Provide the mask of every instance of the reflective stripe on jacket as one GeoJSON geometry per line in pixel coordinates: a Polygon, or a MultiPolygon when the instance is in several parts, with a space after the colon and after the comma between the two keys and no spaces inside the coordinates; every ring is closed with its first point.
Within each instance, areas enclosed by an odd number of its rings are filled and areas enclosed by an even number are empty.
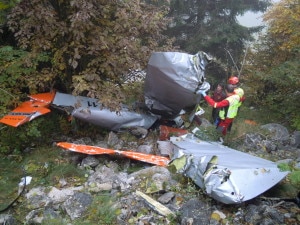
{"type": "Polygon", "coordinates": [[[236,94],[235,94],[226,98],[226,99],[229,103],[229,106],[224,108],[220,110],[219,115],[220,118],[224,120],[226,118],[235,118],[237,114],[239,106],[240,106],[240,97],[236,94]]]}

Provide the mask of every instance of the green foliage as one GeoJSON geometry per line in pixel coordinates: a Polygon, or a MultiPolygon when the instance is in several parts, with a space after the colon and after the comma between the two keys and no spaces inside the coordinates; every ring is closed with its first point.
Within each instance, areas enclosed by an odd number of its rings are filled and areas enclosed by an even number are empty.
{"type": "Polygon", "coordinates": [[[290,174],[289,178],[290,178],[292,184],[298,185],[299,188],[300,186],[300,170],[296,171],[294,171],[290,174]]]}
{"type": "MultiPolygon", "coordinates": [[[[51,165],[51,170],[47,173],[47,177],[46,178],[42,180],[44,185],[46,184],[44,183],[51,185],[59,185],[59,182],[61,178],[65,179],[68,183],[72,183],[72,185],[77,186],[82,184],[86,178],[85,177],[85,171],[78,168],[77,165],[73,164],[66,163],[63,159],[61,159],[61,163],[55,166],[51,165]]],[[[57,162],[51,162],[53,163],[51,164],[56,163],[57,162]]]]}
{"type": "MultiPolygon", "coordinates": [[[[12,105],[8,103],[16,104],[18,99],[20,98],[19,94],[21,89],[25,86],[22,80],[23,62],[27,56],[27,52],[20,50],[15,50],[9,46],[5,46],[0,48],[0,82],[1,102],[1,106],[0,110],[1,113],[5,112],[5,107],[10,105],[12,105]]],[[[26,71],[26,68],[23,69],[26,71]]]]}
{"type": "Polygon", "coordinates": [[[279,167],[280,171],[290,171],[291,169],[290,170],[290,165],[286,163],[282,163],[278,164],[278,169],[279,167]]]}
{"type": "MultiPolygon", "coordinates": [[[[144,69],[150,55],[154,51],[160,51],[171,49],[172,40],[163,35],[161,31],[165,30],[168,20],[164,17],[166,13],[166,8],[143,3],[137,0],[127,1],[111,0],[113,1],[91,0],[85,1],[77,0],[71,1],[65,0],[59,1],[41,0],[24,0],[14,8],[10,15],[8,23],[11,32],[14,32],[19,45],[23,49],[29,49],[33,52],[51,52],[51,66],[43,65],[43,77],[53,81],[56,75],[63,84],[66,90],[75,94],[98,98],[104,105],[116,110],[125,99],[122,93],[122,79],[130,69],[144,69]]],[[[39,75],[35,74],[32,78],[35,83],[40,82],[39,75]]],[[[46,87],[47,83],[41,81],[46,87]]]]}
{"type": "Polygon", "coordinates": [[[0,90],[1,94],[0,107],[0,115],[6,114],[8,110],[18,105],[20,101],[26,98],[26,92],[30,92],[34,93],[40,90],[45,90],[44,84],[50,81],[44,77],[39,73],[39,69],[40,65],[49,61],[48,55],[44,53],[38,54],[34,56],[30,56],[29,52],[17,49],[10,46],[4,46],[0,48],[0,90]],[[34,77],[38,75],[40,76],[38,78],[34,77]]]}
{"type": "Polygon", "coordinates": [[[270,109],[273,114],[277,114],[280,120],[286,122],[293,128],[300,129],[300,125],[299,110],[300,106],[299,99],[300,95],[299,91],[300,83],[299,70],[300,72],[299,53],[299,26],[295,25],[299,23],[298,13],[299,13],[299,3],[295,7],[294,1],[286,0],[281,3],[275,5],[265,16],[265,20],[269,25],[268,29],[255,46],[255,50],[249,59],[252,63],[248,69],[247,80],[247,84],[250,88],[249,92],[246,92],[249,97],[249,100],[256,104],[270,109]]]}
{"type": "Polygon", "coordinates": [[[0,32],[2,28],[3,27],[7,19],[6,20],[7,16],[7,15],[11,9],[12,8],[21,0],[1,0],[0,5],[0,32]]]}
{"type": "Polygon", "coordinates": [[[144,102],[144,82],[140,81],[142,82],[135,82],[124,85],[124,89],[123,90],[126,97],[126,104],[129,105],[137,101],[142,102],[144,102]]]}
{"type": "Polygon", "coordinates": [[[59,218],[52,218],[49,214],[48,218],[47,215],[43,220],[41,224],[44,225],[66,225],[70,224],[69,222],[64,220],[65,219],[59,218]]]}
{"type": "MultiPolygon", "coordinates": [[[[28,184],[28,189],[39,186],[44,185],[60,187],[60,180],[65,179],[69,185],[73,186],[82,185],[86,180],[85,171],[80,169],[76,164],[73,164],[68,161],[63,153],[63,150],[55,147],[43,146],[33,147],[29,152],[24,152],[21,156],[15,155],[1,156],[0,165],[0,210],[5,208],[9,204],[17,197],[18,191],[18,184],[23,176],[31,176],[32,180],[30,184],[28,184]]],[[[28,214],[24,211],[29,210],[28,205],[24,206],[22,198],[20,198],[14,212],[16,220],[24,222],[24,215],[21,214],[28,214]]],[[[42,224],[69,224],[65,220],[57,218],[46,217],[42,224]]]]}
{"type": "Polygon", "coordinates": [[[0,132],[2,139],[1,137],[0,144],[0,154],[6,155],[9,154],[13,153],[17,154],[21,152],[26,148],[29,148],[35,145],[36,140],[37,140],[41,137],[41,133],[38,129],[38,125],[39,126],[41,121],[39,120],[35,120],[37,121],[32,121],[32,122],[18,128],[19,129],[12,127],[8,126],[3,128],[0,132]]]}
{"type": "Polygon", "coordinates": [[[28,123],[22,125],[17,128],[3,125],[0,131],[1,138],[0,143],[0,155],[7,155],[13,153],[18,154],[23,152],[27,148],[31,148],[39,145],[48,142],[50,137],[54,134],[58,135],[61,131],[60,130],[59,118],[60,118],[57,114],[53,113],[54,114],[49,114],[44,116],[36,119],[28,123]]]}
{"type": "Polygon", "coordinates": [[[100,224],[115,224],[119,211],[116,207],[114,202],[115,200],[107,193],[108,194],[103,193],[95,197],[90,207],[89,206],[88,214],[86,217],[84,222],[78,223],[81,224],[100,224]]]}
{"type": "Polygon", "coordinates": [[[236,17],[243,14],[248,11],[260,12],[264,12],[270,3],[269,1],[253,1],[221,0],[217,1],[191,0],[184,1],[178,0],[172,0],[170,4],[170,11],[169,16],[173,17],[173,23],[167,31],[167,33],[170,37],[175,36],[176,40],[175,44],[180,46],[182,50],[193,53],[195,53],[200,50],[204,51],[216,57],[223,65],[214,65],[213,71],[211,73],[212,76],[218,74],[219,76],[224,75],[230,76],[235,71],[233,62],[228,52],[231,54],[236,64],[241,68],[241,65],[244,54],[244,50],[248,42],[253,40],[252,34],[262,29],[261,27],[248,28],[240,25],[237,20],[236,17]]]}
{"type": "Polygon", "coordinates": [[[280,163],[279,165],[278,163],[278,168],[282,171],[290,171],[290,175],[289,173],[288,178],[290,180],[291,184],[296,185],[294,186],[300,187],[300,169],[295,167],[296,166],[292,163],[280,163]]]}
{"type": "Polygon", "coordinates": [[[0,164],[0,172],[1,170],[0,177],[0,210],[4,209],[5,207],[17,197],[18,185],[23,175],[22,169],[20,166],[20,158],[15,158],[13,156],[9,157],[1,157],[0,164]]]}

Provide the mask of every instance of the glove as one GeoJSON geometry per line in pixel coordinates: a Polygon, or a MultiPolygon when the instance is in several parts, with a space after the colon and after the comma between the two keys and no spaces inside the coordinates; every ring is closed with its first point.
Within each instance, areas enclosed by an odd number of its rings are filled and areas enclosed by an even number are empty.
{"type": "Polygon", "coordinates": [[[207,95],[206,92],[202,90],[198,90],[197,93],[198,94],[200,94],[204,97],[207,95]]]}

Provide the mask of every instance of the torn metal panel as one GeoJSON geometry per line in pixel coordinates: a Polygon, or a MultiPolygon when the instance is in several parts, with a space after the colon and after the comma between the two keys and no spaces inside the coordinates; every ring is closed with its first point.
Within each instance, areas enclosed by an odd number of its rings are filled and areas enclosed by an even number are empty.
{"type": "Polygon", "coordinates": [[[60,93],[56,93],[56,94],[52,104],[58,107],[69,111],[72,116],[79,119],[108,129],[114,131],[118,131],[132,127],[143,127],[147,129],[151,127],[158,118],[159,117],[149,114],[144,114],[131,111],[124,105],[120,112],[110,111],[109,109],[102,107],[98,100],[96,99],[80,96],[72,96],[74,95],[60,93]]]}
{"type": "Polygon", "coordinates": [[[232,149],[214,142],[201,141],[192,134],[188,134],[180,137],[171,137],[170,141],[174,144],[174,154],[171,158],[178,171],[184,175],[191,178],[198,186],[205,190],[209,196],[218,201],[228,204],[240,203],[251,199],[261,194],[269,189],[282,180],[289,172],[281,172],[275,163],[258,157],[253,156],[243,152],[232,149]]]}
{"type": "Polygon", "coordinates": [[[210,59],[206,53],[200,52],[194,56],[186,53],[174,52],[153,52],[148,63],[145,84],[145,88],[144,92],[146,105],[152,113],[170,118],[177,116],[181,110],[188,110],[196,105],[201,99],[201,95],[196,95],[195,92],[200,89],[207,90],[211,87],[205,80],[204,73],[206,65],[210,59]]]}

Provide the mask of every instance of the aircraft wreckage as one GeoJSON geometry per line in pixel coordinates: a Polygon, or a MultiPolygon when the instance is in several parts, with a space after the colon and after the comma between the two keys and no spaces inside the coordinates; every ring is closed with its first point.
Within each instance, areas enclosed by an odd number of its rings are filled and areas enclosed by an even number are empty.
{"type": "MultiPolygon", "coordinates": [[[[101,102],[95,99],[56,92],[38,94],[29,96],[30,99],[3,117],[0,122],[7,125],[17,127],[51,111],[51,107],[58,108],[66,111],[75,118],[118,132],[133,127],[141,127],[148,130],[158,119],[164,118],[174,120],[179,128],[181,124],[180,117],[181,113],[190,113],[190,122],[195,114],[195,108],[201,99],[200,95],[195,94],[198,89],[209,90],[211,86],[205,81],[204,70],[211,57],[201,51],[197,55],[175,52],[156,52],[151,55],[148,65],[145,81],[145,105],[147,109],[144,113],[133,112],[125,104],[119,113],[113,112],[108,109],[101,107],[101,102]]],[[[281,172],[276,163],[232,149],[214,142],[209,142],[199,139],[195,134],[178,128],[172,135],[177,133],[178,137],[167,138],[164,133],[164,140],[170,147],[170,153],[166,156],[152,155],[140,153],[130,150],[122,150],[107,149],[96,146],[89,146],[63,142],[57,143],[59,147],[76,152],[95,155],[100,154],[121,155],[128,158],[160,166],[175,166],[177,172],[189,177],[212,198],[226,204],[236,204],[252,199],[271,188],[287,176],[288,172],[281,172]]],[[[165,126],[160,126],[162,131],[165,126]]]]}

